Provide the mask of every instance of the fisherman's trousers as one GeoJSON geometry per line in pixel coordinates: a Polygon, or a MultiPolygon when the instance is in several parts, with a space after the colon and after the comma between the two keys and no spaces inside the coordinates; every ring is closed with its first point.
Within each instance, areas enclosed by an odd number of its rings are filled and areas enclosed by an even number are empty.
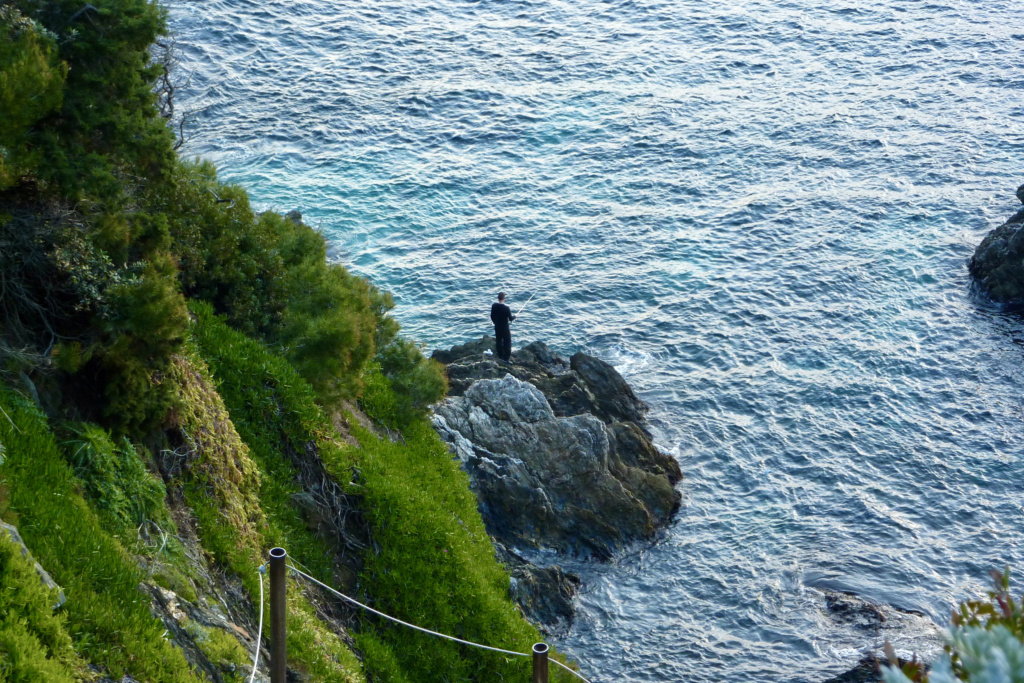
{"type": "Polygon", "coordinates": [[[509,329],[500,329],[495,327],[496,349],[496,355],[502,360],[509,361],[511,353],[511,334],[509,329]]]}

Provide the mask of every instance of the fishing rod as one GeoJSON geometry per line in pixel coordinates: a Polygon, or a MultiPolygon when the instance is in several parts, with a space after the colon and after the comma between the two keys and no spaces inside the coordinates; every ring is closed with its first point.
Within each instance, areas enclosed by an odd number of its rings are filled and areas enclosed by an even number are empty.
{"type": "Polygon", "coordinates": [[[515,316],[517,318],[518,316],[530,301],[535,297],[536,293],[535,291],[534,293],[520,308],[517,312],[515,316]]]}

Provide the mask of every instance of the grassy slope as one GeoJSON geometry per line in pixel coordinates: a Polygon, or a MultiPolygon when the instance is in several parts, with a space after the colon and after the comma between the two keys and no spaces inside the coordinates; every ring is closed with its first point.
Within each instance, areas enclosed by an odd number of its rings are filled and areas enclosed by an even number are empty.
{"type": "MultiPolygon", "coordinates": [[[[508,597],[508,576],[498,564],[465,476],[424,419],[405,426],[406,443],[395,444],[357,428],[360,447],[341,446],[332,438],[333,428],[315,403],[313,391],[288,364],[261,344],[229,328],[202,303],[192,306],[198,318],[194,329],[195,341],[209,366],[234,422],[261,466],[287,469],[280,454],[285,439],[295,448],[314,441],[329,472],[361,497],[376,551],[367,553],[360,586],[377,607],[406,620],[462,638],[526,653],[540,634],[524,620],[508,597]],[[359,470],[358,484],[350,484],[355,470],[359,470]]],[[[366,622],[357,638],[370,679],[389,681],[481,680],[526,680],[529,661],[457,645],[375,622],[366,622]]],[[[386,381],[378,374],[368,378],[368,403],[380,406],[393,404],[386,381]]],[[[289,513],[278,505],[276,512],[267,512],[272,525],[280,525],[285,546],[289,539],[289,513]]],[[[315,568],[301,547],[296,552],[301,561],[315,568]]],[[[323,566],[317,576],[329,582],[330,572],[323,566]]]]}
{"type": "MultiPolygon", "coordinates": [[[[259,343],[229,328],[202,304],[195,305],[194,347],[168,378],[181,386],[180,428],[200,447],[193,471],[185,476],[183,492],[197,519],[203,544],[215,559],[241,577],[251,595],[259,595],[255,569],[267,547],[281,545],[320,579],[331,581],[330,550],[310,532],[291,501],[298,488],[283,448],[315,443],[326,468],[360,497],[376,549],[365,556],[360,589],[377,607],[402,618],[462,638],[523,652],[540,638],[508,598],[508,576],[496,561],[465,476],[424,419],[403,425],[405,443],[393,443],[356,427],[360,447],[341,445],[315,401],[315,393],[290,364],[259,343]]],[[[4,446],[0,516],[18,526],[31,550],[69,594],[62,623],[77,654],[119,676],[125,672],[148,682],[196,681],[181,653],[165,640],[162,627],[149,611],[149,599],[136,588],[144,578],[135,561],[106,527],[114,527],[101,501],[87,502],[82,485],[38,409],[18,393],[0,388],[0,441],[4,446]]],[[[289,664],[316,680],[355,683],[365,679],[400,682],[447,680],[526,679],[529,661],[451,644],[375,621],[366,621],[355,638],[366,660],[362,667],[345,644],[318,619],[296,585],[289,590],[289,664]]],[[[367,405],[386,415],[395,398],[387,381],[376,370],[368,375],[367,405]]]]}
{"type": "Polygon", "coordinates": [[[66,630],[66,619],[53,613],[58,591],[44,587],[30,559],[23,556],[21,547],[12,541],[5,532],[0,532],[0,586],[5,587],[0,592],[0,675],[4,681],[47,681],[51,683],[68,683],[80,679],[85,667],[72,648],[71,639],[66,630]]]}
{"type": "Polygon", "coordinates": [[[0,512],[5,521],[16,525],[33,554],[66,592],[66,628],[73,639],[74,649],[90,661],[103,666],[117,678],[126,673],[152,683],[189,683],[196,681],[180,651],[163,638],[163,626],[150,614],[149,599],[136,588],[144,576],[118,542],[104,530],[79,491],[79,484],[62,455],[44,417],[29,401],[5,388],[0,388],[0,442],[4,444],[5,457],[0,474],[7,501],[0,512]]]}
{"type": "MultiPolygon", "coordinates": [[[[259,594],[259,581],[256,571],[271,546],[291,544],[306,549],[310,560],[326,561],[326,551],[304,527],[293,526],[282,532],[281,518],[294,519],[281,509],[289,503],[280,494],[282,489],[289,490],[289,478],[278,478],[272,470],[269,476],[251,456],[253,452],[237,433],[202,361],[193,353],[191,358],[176,358],[171,378],[180,389],[184,405],[180,412],[180,427],[197,450],[197,455],[186,476],[183,490],[187,503],[194,513],[203,545],[217,561],[237,573],[255,602],[259,594]]],[[[325,683],[357,683],[364,680],[359,661],[343,641],[320,621],[297,585],[289,586],[288,648],[289,666],[325,683]]]]}

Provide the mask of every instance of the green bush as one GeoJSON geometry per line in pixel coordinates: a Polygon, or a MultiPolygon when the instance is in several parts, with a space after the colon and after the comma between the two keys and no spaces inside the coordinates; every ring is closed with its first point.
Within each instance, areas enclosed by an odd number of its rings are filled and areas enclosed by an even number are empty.
{"type": "Polygon", "coordinates": [[[0,481],[10,496],[0,512],[4,519],[15,524],[33,555],[63,588],[68,598],[63,610],[67,617],[66,627],[76,651],[92,663],[103,667],[116,679],[128,674],[151,683],[195,683],[195,679],[183,655],[164,638],[164,626],[150,611],[150,597],[137,590],[143,574],[117,541],[108,534],[77,490],[80,484],[63,457],[43,415],[32,403],[4,387],[0,387],[0,440],[5,446],[5,459],[0,468],[0,481]]]}
{"type": "Polygon", "coordinates": [[[153,86],[162,67],[150,64],[149,47],[165,28],[165,16],[158,4],[144,0],[96,0],[87,6],[77,0],[7,0],[5,4],[15,7],[56,35],[61,58],[68,66],[59,116],[52,117],[34,131],[30,141],[48,161],[37,174],[50,189],[72,200],[90,202],[102,215],[117,215],[126,205],[126,197],[137,183],[159,178],[174,164],[173,140],[164,120],[159,116],[153,86]]]}
{"type": "Polygon", "coordinates": [[[178,258],[182,288],[189,297],[207,301],[237,329],[278,349],[316,390],[324,403],[355,397],[361,388],[360,376],[365,363],[373,356],[379,320],[386,312],[385,297],[363,278],[353,276],[342,265],[327,263],[325,238],[312,228],[269,211],[256,216],[243,189],[218,183],[213,165],[182,163],[172,181],[155,202],[169,219],[174,251],[178,258]]]}
{"type": "Polygon", "coordinates": [[[162,482],[147,469],[136,447],[126,437],[115,443],[99,425],[84,423],[70,427],[71,438],[63,443],[65,454],[82,483],[87,498],[102,521],[128,546],[138,540],[138,528],[151,521],[170,527],[164,502],[166,492],[162,482]]]}
{"type": "Polygon", "coordinates": [[[60,107],[62,99],[62,87],[68,69],[58,61],[53,35],[19,12],[17,8],[5,4],[0,6],[0,112],[4,112],[0,119],[0,191],[14,185],[23,175],[33,172],[39,161],[41,154],[30,146],[30,127],[50,112],[60,107]]]}
{"type": "Polygon", "coordinates": [[[140,434],[157,426],[173,402],[158,382],[171,354],[182,344],[186,324],[184,300],[179,293],[166,216],[148,209],[151,197],[160,193],[176,163],[171,134],[159,113],[153,87],[162,67],[150,64],[149,47],[165,27],[163,10],[150,0],[97,0],[89,5],[71,0],[5,0],[0,22],[0,143],[0,191],[8,187],[2,203],[12,211],[0,217],[5,232],[17,233],[19,239],[4,246],[17,266],[0,297],[5,326],[0,344],[25,350],[22,356],[40,365],[53,349],[82,351],[62,356],[59,368],[81,374],[65,379],[91,409],[88,414],[121,431],[140,434]],[[30,182],[13,187],[19,178],[30,182]]]}
{"type": "Polygon", "coordinates": [[[438,401],[446,395],[448,388],[444,367],[436,361],[425,358],[419,346],[412,342],[403,338],[396,338],[393,342],[381,349],[377,356],[377,368],[371,368],[371,372],[379,368],[394,397],[394,426],[399,428],[427,414],[430,405],[438,401]]]}

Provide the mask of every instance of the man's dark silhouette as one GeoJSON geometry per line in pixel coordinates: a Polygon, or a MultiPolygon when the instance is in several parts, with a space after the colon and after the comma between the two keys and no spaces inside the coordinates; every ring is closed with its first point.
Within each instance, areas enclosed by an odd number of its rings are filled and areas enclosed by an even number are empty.
{"type": "Polygon", "coordinates": [[[509,325],[510,321],[515,320],[516,316],[512,315],[510,308],[504,304],[506,295],[503,291],[498,294],[498,301],[492,305],[490,316],[495,328],[496,348],[496,354],[498,358],[504,361],[509,361],[511,353],[511,335],[509,325]]]}

